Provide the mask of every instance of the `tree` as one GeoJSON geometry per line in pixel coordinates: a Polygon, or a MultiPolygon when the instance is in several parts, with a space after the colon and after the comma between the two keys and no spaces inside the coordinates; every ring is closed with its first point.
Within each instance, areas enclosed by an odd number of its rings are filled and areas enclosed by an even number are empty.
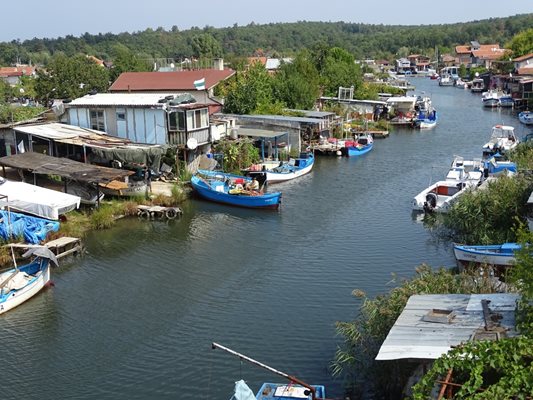
{"type": "Polygon", "coordinates": [[[362,73],[359,65],[356,65],[353,55],[341,48],[335,47],[328,51],[322,65],[322,69],[320,71],[320,80],[323,91],[323,95],[328,96],[335,96],[338,92],[339,87],[349,87],[353,86],[356,88],[362,83],[362,73]]]}
{"type": "Polygon", "coordinates": [[[124,72],[138,72],[149,71],[151,70],[151,66],[149,62],[143,59],[138,58],[129,48],[121,44],[118,44],[113,47],[113,66],[110,72],[110,77],[111,81],[115,81],[118,77],[118,76],[124,72]]]}
{"type": "Polygon", "coordinates": [[[84,95],[93,90],[101,92],[107,91],[109,84],[109,77],[108,70],[82,55],[71,57],[60,54],[55,56],[46,69],[38,70],[35,86],[35,90],[38,98],[46,101],[51,98],[76,98],[84,95]]]}
{"type": "Polygon", "coordinates": [[[193,53],[196,57],[200,58],[204,58],[221,57],[223,53],[222,48],[220,44],[211,34],[207,33],[204,33],[193,36],[190,40],[190,46],[192,47],[193,53]]]}
{"type": "Polygon", "coordinates": [[[514,58],[519,57],[528,54],[533,53],[533,28],[531,28],[526,30],[515,35],[505,47],[512,50],[514,58]]]}
{"type": "Polygon", "coordinates": [[[229,113],[244,114],[248,114],[253,113],[256,109],[262,105],[269,104],[272,100],[272,80],[265,68],[261,63],[253,63],[247,71],[238,72],[234,78],[228,82],[222,90],[225,94],[225,103],[224,110],[229,113]]]}
{"type": "Polygon", "coordinates": [[[285,103],[288,108],[303,109],[311,109],[320,93],[319,80],[319,75],[315,66],[311,60],[308,52],[304,51],[299,53],[292,63],[283,63],[280,67],[274,78],[274,97],[280,101],[285,103]]]}

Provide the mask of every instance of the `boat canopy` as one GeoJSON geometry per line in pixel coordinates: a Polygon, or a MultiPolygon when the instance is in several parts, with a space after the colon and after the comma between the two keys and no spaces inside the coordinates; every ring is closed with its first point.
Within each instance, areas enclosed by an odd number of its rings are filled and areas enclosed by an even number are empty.
{"type": "Polygon", "coordinates": [[[50,260],[57,266],[58,266],[58,262],[55,254],[48,248],[44,246],[35,246],[37,247],[32,247],[27,250],[22,256],[26,258],[28,258],[32,256],[36,257],[45,258],[50,260]]]}

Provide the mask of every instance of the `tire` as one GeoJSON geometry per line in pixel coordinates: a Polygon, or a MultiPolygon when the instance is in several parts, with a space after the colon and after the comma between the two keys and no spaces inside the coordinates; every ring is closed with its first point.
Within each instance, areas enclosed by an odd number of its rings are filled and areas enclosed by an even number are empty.
{"type": "Polygon", "coordinates": [[[167,219],[175,219],[177,217],[178,213],[176,209],[172,208],[169,209],[165,211],[165,215],[167,219]]]}

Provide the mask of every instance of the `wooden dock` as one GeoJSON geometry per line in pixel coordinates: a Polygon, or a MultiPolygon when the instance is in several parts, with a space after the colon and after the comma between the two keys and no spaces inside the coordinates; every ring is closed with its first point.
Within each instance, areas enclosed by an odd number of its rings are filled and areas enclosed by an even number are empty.
{"type": "MultiPolygon", "coordinates": [[[[42,246],[46,247],[52,251],[55,255],[58,260],[66,256],[73,254],[80,253],[83,249],[81,239],[77,238],[69,237],[60,237],[62,238],[55,239],[44,244],[42,246]]],[[[33,247],[42,247],[39,245],[28,244],[22,243],[13,243],[5,245],[14,249],[19,249],[23,251],[33,247]]]]}
{"type": "Polygon", "coordinates": [[[137,213],[139,217],[150,219],[160,218],[173,219],[182,214],[183,211],[178,207],[149,206],[145,205],[137,205],[137,213]]]}

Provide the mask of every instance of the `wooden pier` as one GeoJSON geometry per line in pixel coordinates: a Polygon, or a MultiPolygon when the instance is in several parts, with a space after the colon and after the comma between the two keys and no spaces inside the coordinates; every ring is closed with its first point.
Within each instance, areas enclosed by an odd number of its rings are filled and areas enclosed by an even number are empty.
{"type": "Polygon", "coordinates": [[[150,219],[161,218],[165,218],[169,220],[174,219],[178,216],[182,214],[182,210],[178,207],[149,206],[145,205],[137,205],[137,213],[139,217],[150,219]]]}
{"type": "Polygon", "coordinates": [[[81,253],[83,249],[81,239],[77,238],[69,237],[61,237],[45,243],[41,246],[37,245],[21,243],[15,243],[5,245],[14,249],[12,250],[18,249],[23,252],[30,248],[35,247],[46,247],[54,253],[57,259],[60,259],[66,256],[73,254],[81,253]]]}

